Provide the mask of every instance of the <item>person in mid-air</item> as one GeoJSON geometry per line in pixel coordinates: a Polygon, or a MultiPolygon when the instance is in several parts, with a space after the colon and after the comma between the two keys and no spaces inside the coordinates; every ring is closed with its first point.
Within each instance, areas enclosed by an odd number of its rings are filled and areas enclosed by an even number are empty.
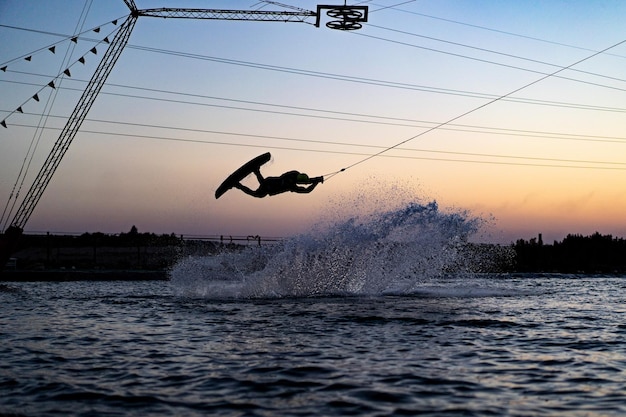
{"type": "Polygon", "coordinates": [[[286,192],[306,193],[310,193],[319,183],[323,183],[323,177],[309,178],[307,174],[296,171],[290,171],[283,174],[279,177],[263,177],[258,169],[254,171],[259,183],[259,187],[254,191],[238,182],[234,187],[249,195],[260,198],[270,195],[271,196],[286,192]],[[303,187],[297,184],[311,184],[307,187],[303,187]]]}

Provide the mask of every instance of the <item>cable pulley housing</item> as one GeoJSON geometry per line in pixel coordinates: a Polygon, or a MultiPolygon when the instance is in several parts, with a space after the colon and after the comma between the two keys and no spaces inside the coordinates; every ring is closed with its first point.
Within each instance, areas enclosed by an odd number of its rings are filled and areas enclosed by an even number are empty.
{"type": "Polygon", "coordinates": [[[326,10],[326,15],[334,20],[327,22],[326,26],[331,29],[342,30],[357,30],[362,28],[362,23],[367,22],[368,16],[368,6],[353,6],[321,5],[317,5],[317,15],[316,26],[319,26],[322,13],[322,10],[326,10]]]}

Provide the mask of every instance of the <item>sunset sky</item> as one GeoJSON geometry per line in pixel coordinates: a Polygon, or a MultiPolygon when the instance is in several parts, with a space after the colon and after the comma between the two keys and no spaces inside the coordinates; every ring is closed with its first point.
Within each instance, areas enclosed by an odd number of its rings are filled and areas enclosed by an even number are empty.
{"type": "MultiPolygon", "coordinates": [[[[213,235],[288,236],[305,231],[321,220],[399,202],[436,200],[442,210],[465,210],[489,220],[481,240],[505,243],[542,234],[545,242],[562,239],[569,233],[626,235],[626,1],[523,1],[374,0],[358,3],[369,6],[369,20],[360,31],[341,31],[299,23],[167,19],[140,17],[126,47],[26,227],[26,231],[126,233],[134,224],[142,232],[213,235]],[[223,179],[241,164],[268,150],[274,158],[261,171],[268,176],[295,169],[317,176],[345,169],[305,196],[291,193],[258,200],[233,189],[216,201],[213,194],[223,179]],[[382,155],[366,159],[388,148],[382,155]]],[[[21,195],[26,193],[106,49],[105,37],[111,38],[129,12],[123,0],[1,0],[0,5],[0,68],[0,117],[8,126],[0,129],[0,201],[5,212],[11,208],[10,193],[20,187],[19,174],[28,168],[21,195]],[[72,76],[56,79],[68,67],[72,76]],[[55,78],[56,90],[45,86],[55,78]]],[[[253,10],[285,10],[277,5],[246,1],[136,0],[138,8],[173,7],[253,10]]],[[[316,10],[316,1],[280,1],[306,10],[316,10]]],[[[254,188],[252,176],[245,183],[254,188]]]]}

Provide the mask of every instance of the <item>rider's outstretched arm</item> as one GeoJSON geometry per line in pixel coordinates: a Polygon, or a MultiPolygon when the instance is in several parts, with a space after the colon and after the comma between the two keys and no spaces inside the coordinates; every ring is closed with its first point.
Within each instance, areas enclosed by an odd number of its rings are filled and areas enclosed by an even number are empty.
{"type": "Polygon", "coordinates": [[[303,187],[297,186],[293,191],[297,193],[309,193],[313,191],[318,184],[323,182],[323,177],[319,177],[317,178],[310,179],[312,180],[312,184],[311,185],[307,187],[303,187]],[[320,178],[319,180],[317,179],[320,178]]]}

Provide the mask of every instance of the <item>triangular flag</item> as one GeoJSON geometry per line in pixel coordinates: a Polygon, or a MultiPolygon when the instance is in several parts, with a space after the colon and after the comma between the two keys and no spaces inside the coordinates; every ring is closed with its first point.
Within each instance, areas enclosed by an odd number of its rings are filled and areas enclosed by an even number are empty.
{"type": "Polygon", "coordinates": [[[7,66],[4,66],[0,68],[0,70],[3,70],[1,71],[6,72],[7,68],[7,66]]]}
{"type": "Polygon", "coordinates": [[[84,57],[80,57],[78,61],[82,64],[85,64],[85,60],[84,57]]]}
{"type": "Polygon", "coordinates": [[[47,49],[54,54],[55,52],[55,46],[53,46],[51,47],[47,49]]]}
{"type": "Polygon", "coordinates": [[[25,60],[30,61],[31,61],[32,57],[33,56],[29,56],[25,58],[25,60]]]}
{"type": "Polygon", "coordinates": [[[93,30],[95,33],[99,33],[100,32],[100,28],[98,28],[100,27],[96,28],[93,30]]]}
{"type": "Polygon", "coordinates": [[[23,110],[21,106],[17,108],[16,111],[21,112],[19,113],[23,113],[23,110]]]}
{"type": "Polygon", "coordinates": [[[4,128],[7,128],[6,121],[4,120],[1,122],[0,123],[4,128]]]}
{"type": "Polygon", "coordinates": [[[65,73],[68,77],[72,77],[71,76],[69,69],[69,68],[65,70],[64,71],[64,75],[65,73]]]}
{"type": "Polygon", "coordinates": [[[110,43],[109,39],[107,38],[109,37],[105,37],[103,41],[108,44],[110,43]]]}
{"type": "Polygon", "coordinates": [[[115,20],[114,20],[111,22],[115,25],[117,25],[117,19],[115,20]]]}
{"type": "Polygon", "coordinates": [[[77,37],[72,37],[71,40],[72,42],[77,43],[77,37]]]}
{"type": "Polygon", "coordinates": [[[92,52],[93,54],[97,54],[97,50],[96,47],[94,47],[89,51],[92,52]]]}
{"type": "Polygon", "coordinates": [[[39,102],[39,99],[38,94],[36,94],[32,97],[35,101],[39,102]]]}
{"type": "Polygon", "coordinates": [[[53,80],[49,82],[48,85],[49,86],[53,88],[54,90],[55,88],[54,82],[53,80]]]}

